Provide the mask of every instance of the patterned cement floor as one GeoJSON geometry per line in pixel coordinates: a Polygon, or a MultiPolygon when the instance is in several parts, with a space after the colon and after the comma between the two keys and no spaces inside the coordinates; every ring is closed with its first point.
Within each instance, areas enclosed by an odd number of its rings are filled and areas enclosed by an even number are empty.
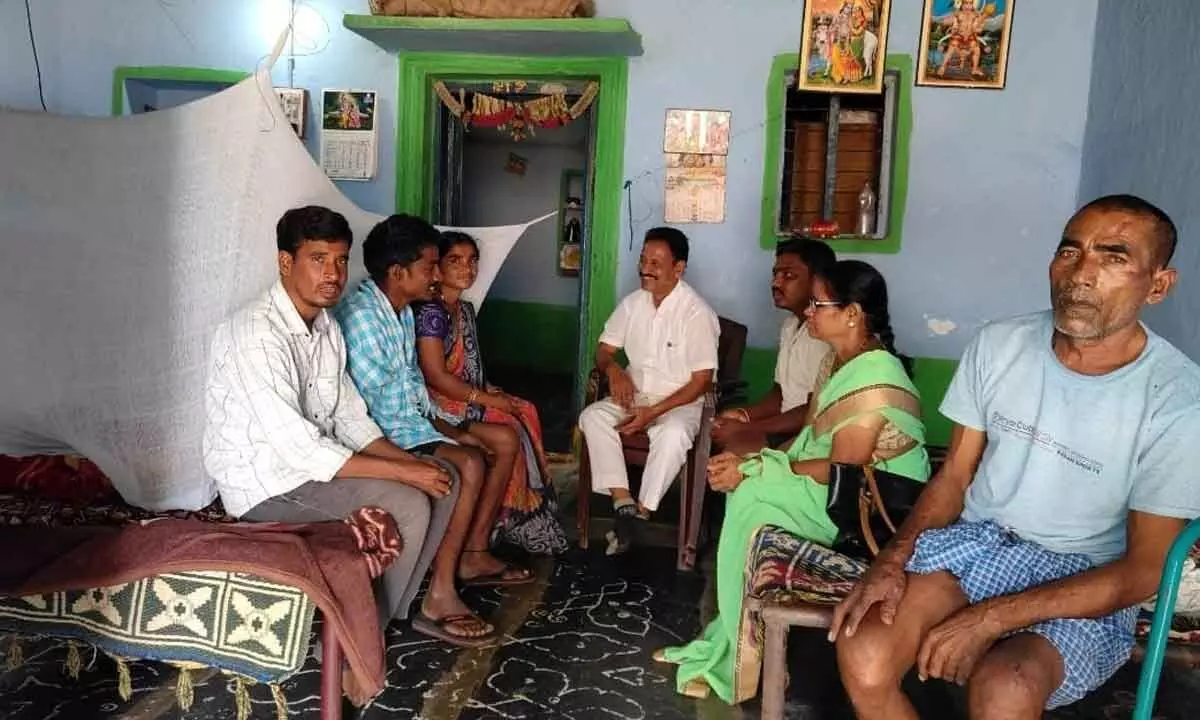
{"type": "MultiPolygon", "coordinates": [[[[714,700],[698,702],[675,695],[669,669],[650,660],[652,649],[692,638],[712,601],[702,573],[684,576],[674,572],[672,549],[652,548],[614,561],[594,551],[537,563],[539,583],[519,588],[472,593],[468,601],[503,627],[507,640],[497,648],[459,652],[394,623],[388,635],[386,690],[357,716],[364,720],[467,719],[642,720],[688,718],[757,718],[756,702],[734,710],[714,700]]],[[[107,718],[225,720],[236,716],[231,681],[213,673],[195,673],[195,703],[186,714],[176,707],[176,672],[154,663],[132,663],[133,699],[127,703],[118,699],[115,666],[105,659],[84,655],[85,669],[77,681],[64,675],[62,647],[28,643],[24,666],[0,675],[0,718],[30,720],[107,718]]],[[[834,669],[831,651],[818,634],[795,632],[789,647],[794,681],[789,692],[789,719],[851,718],[834,669]]],[[[1138,669],[1131,664],[1089,700],[1046,716],[1057,720],[1129,718],[1138,669]]],[[[1200,688],[1197,674],[1170,668],[1164,682],[1157,719],[1195,718],[1194,701],[1200,688]]],[[[318,647],[315,643],[303,671],[284,684],[290,718],[318,717],[318,647]]],[[[923,718],[963,718],[961,695],[933,682],[918,691],[923,718]]],[[[252,718],[275,718],[274,701],[266,687],[251,687],[252,718]]]]}

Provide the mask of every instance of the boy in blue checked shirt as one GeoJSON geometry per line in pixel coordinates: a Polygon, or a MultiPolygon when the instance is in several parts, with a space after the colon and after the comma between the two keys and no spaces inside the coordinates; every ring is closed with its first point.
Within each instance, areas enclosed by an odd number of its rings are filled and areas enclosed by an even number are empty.
{"type": "Polygon", "coordinates": [[[430,590],[422,609],[413,622],[414,629],[458,645],[473,633],[475,620],[456,593],[455,580],[474,585],[510,585],[531,582],[531,571],[504,563],[490,554],[488,542],[508,479],[488,472],[481,443],[474,436],[439,419],[430,399],[416,358],[414,321],[411,303],[431,299],[438,279],[438,230],[424,220],[408,215],[394,215],[377,224],[363,245],[364,264],[370,276],[333,311],[347,342],[349,373],[368,407],[370,415],[391,442],[409,452],[446,464],[461,480],[461,493],[434,559],[430,590]]]}

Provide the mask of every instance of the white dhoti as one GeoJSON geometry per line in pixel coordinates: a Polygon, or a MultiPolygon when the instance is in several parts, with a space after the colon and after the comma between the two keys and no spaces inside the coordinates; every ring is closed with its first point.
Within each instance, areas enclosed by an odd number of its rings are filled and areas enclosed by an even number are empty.
{"type": "MultiPolygon", "coordinates": [[[[650,443],[647,462],[644,468],[638,502],[654,512],[683,465],[699,429],[703,407],[702,400],[673,409],[656,419],[647,429],[650,443]]],[[[607,397],[590,405],[581,412],[578,425],[586,441],[590,460],[593,490],[598,493],[611,494],[611,488],[629,488],[628,476],[622,448],[622,439],[616,429],[628,416],[628,412],[607,397]]],[[[649,405],[655,400],[639,395],[635,400],[635,405],[649,405]]]]}

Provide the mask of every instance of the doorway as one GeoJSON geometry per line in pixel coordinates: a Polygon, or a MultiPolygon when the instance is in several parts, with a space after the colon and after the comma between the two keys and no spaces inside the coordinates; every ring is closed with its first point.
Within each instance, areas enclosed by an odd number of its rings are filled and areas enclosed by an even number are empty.
{"type": "Polygon", "coordinates": [[[553,211],[558,216],[529,228],[507,256],[478,315],[479,337],[489,381],[533,402],[539,409],[548,451],[569,452],[572,427],[580,409],[576,400],[577,371],[581,363],[590,363],[579,340],[584,328],[582,279],[586,274],[591,178],[594,131],[594,83],[555,79],[513,89],[491,83],[443,82],[437,86],[439,96],[445,98],[438,112],[433,219],[437,224],[476,227],[517,224],[553,211]],[[572,120],[551,128],[511,124],[498,128],[479,118],[467,128],[460,117],[464,109],[457,97],[472,106],[481,99],[497,108],[547,107],[569,108],[572,120]]]}
{"type": "MultiPolygon", "coordinates": [[[[616,278],[622,197],[627,68],[626,57],[526,57],[439,53],[405,53],[400,56],[400,85],[399,102],[402,109],[397,142],[397,212],[410,212],[433,220],[447,201],[440,196],[439,160],[446,152],[439,147],[442,102],[434,91],[435,83],[486,83],[489,88],[497,81],[521,80],[527,83],[562,82],[578,86],[595,80],[599,87],[587,123],[591,145],[590,197],[584,199],[581,253],[577,308],[573,324],[577,336],[574,373],[568,406],[572,411],[580,405],[595,346],[604,323],[616,304],[616,278]]],[[[519,347],[524,342],[521,327],[507,327],[506,341],[519,347]]],[[[480,311],[481,323],[489,310],[486,300],[480,311]]]]}

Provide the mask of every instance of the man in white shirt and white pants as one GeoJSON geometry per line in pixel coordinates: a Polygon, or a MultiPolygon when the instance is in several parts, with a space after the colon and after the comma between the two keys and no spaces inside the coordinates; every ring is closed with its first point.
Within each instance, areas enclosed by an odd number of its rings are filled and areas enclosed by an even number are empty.
{"type": "Polygon", "coordinates": [[[716,314],[682,278],[688,258],[688,240],[681,231],[667,226],[647,231],[639,262],[641,289],[625,297],[607,321],[597,348],[596,368],[607,377],[611,395],[583,409],[578,424],[587,444],[595,492],[612,495],[616,517],[616,532],[609,537],[608,554],[624,553],[633,543],[641,523],[656,509],[686,460],[700,424],[704,395],[713,382],[718,360],[719,321],[716,314]],[[636,502],[630,492],[621,438],[643,431],[650,437],[649,452],[636,502]],[[614,356],[623,348],[629,368],[621,368],[614,356]]]}

